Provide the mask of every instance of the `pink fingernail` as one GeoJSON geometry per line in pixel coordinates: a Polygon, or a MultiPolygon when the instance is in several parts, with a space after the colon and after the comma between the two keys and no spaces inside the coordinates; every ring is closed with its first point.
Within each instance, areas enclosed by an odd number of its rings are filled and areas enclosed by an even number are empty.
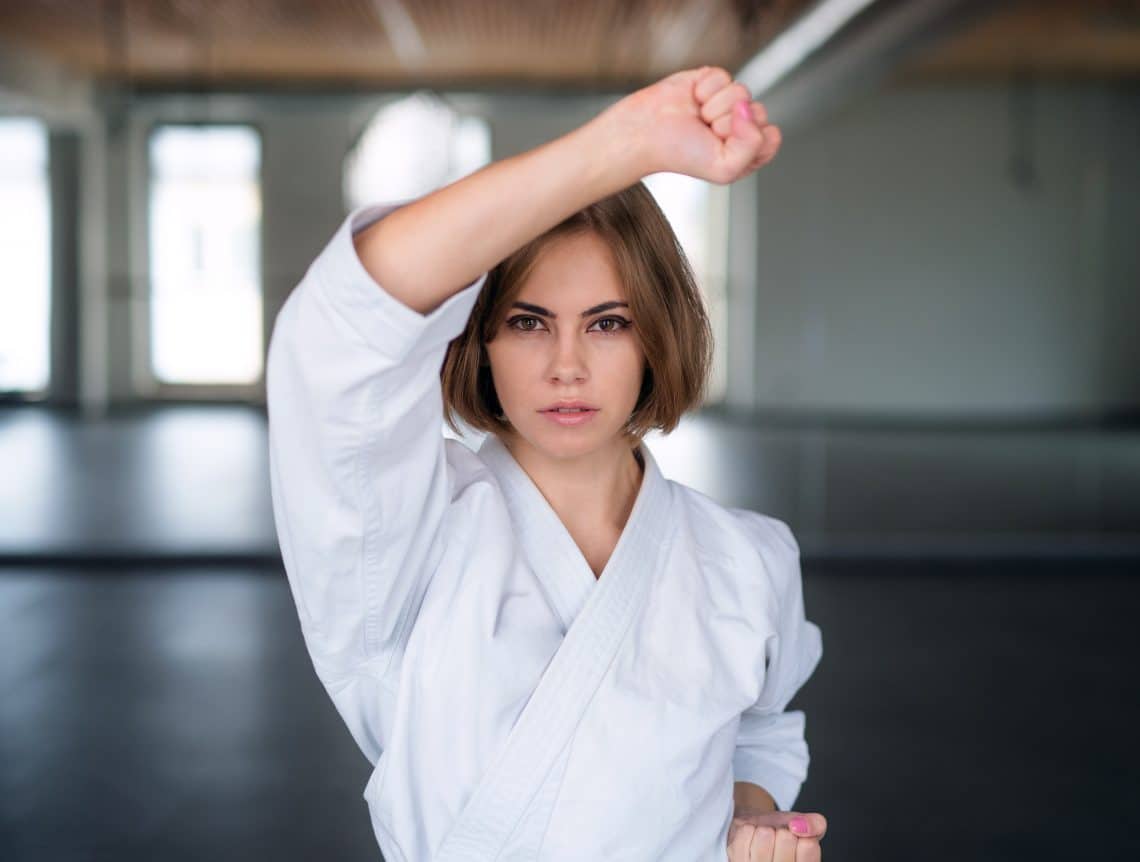
{"type": "Polygon", "coordinates": [[[749,102],[745,100],[741,100],[736,103],[736,110],[741,119],[747,120],[750,119],[751,114],[749,108],[749,102]]]}
{"type": "Polygon", "coordinates": [[[791,820],[789,825],[792,830],[799,833],[804,834],[809,832],[810,828],[806,818],[800,817],[796,817],[791,820]]]}

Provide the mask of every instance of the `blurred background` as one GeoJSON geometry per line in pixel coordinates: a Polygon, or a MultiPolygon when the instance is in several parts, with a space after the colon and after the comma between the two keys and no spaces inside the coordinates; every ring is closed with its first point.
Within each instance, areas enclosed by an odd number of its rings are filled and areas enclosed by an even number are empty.
{"type": "Polygon", "coordinates": [[[749,87],[785,134],[773,164],[729,188],[664,173],[646,179],[687,249],[712,313],[718,346],[709,403],[671,435],[648,440],[667,474],[718,499],[786,519],[801,543],[807,615],[823,629],[824,660],[791,706],[805,710],[813,765],[796,807],[828,816],[825,860],[1135,859],[1140,688],[1136,682],[1140,501],[1140,3],[1122,0],[971,2],[964,0],[337,0],[16,0],[0,3],[0,769],[0,860],[379,859],[362,794],[369,770],[308,664],[277,548],[269,500],[263,372],[266,347],[280,305],[352,206],[419,194],[572,130],[630,91],[680,69],[720,64],[749,87]]]}

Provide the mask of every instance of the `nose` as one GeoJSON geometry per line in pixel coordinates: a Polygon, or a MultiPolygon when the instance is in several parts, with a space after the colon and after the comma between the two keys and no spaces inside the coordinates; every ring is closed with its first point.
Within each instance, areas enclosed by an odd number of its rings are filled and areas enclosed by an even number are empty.
{"type": "Polygon", "coordinates": [[[556,339],[549,365],[547,377],[551,382],[562,383],[575,383],[584,381],[589,378],[582,346],[575,332],[571,331],[562,334],[556,339]]]}

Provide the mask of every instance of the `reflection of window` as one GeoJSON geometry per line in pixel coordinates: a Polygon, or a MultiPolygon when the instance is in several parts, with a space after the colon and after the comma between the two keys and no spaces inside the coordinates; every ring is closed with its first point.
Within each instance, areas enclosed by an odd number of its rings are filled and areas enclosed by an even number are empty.
{"type": "Polygon", "coordinates": [[[46,389],[49,381],[50,309],[50,199],[46,129],[38,120],[27,118],[0,118],[0,210],[0,258],[3,262],[4,276],[0,284],[0,390],[31,392],[46,389]]]}
{"type": "Polygon", "coordinates": [[[691,265],[708,309],[715,339],[714,362],[706,399],[710,403],[723,399],[726,386],[726,301],[727,187],[715,185],[686,175],[671,173],[656,173],[648,176],[643,180],[669,221],[691,265]]]}
{"type": "Polygon", "coordinates": [[[150,137],[149,235],[150,315],[150,359],[155,378],[168,383],[253,383],[261,376],[263,339],[260,258],[261,203],[260,196],[260,138],[254,129],[241,126],[163,126],[158,127],[150,137]]]}
{"type": "Polygon", "coordinates": [[[461,116],[436,95],[425,91],[413,94],[381,109],[371,120],[346,160],[344,174],[344,196],[349,209],[371,203],[400,200],[425,194],[477,170],[490,162],[490,130],[485,120],[477,117],[461,116]]]}

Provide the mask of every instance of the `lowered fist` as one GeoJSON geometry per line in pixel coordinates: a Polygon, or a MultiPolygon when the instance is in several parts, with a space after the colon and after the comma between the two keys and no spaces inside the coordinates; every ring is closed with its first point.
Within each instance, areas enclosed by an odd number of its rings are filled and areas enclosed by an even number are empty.
{"type": "Polygon", "coordinates": [[[727,859],[731,862],[821,862],[820,841],[827,829],[826,819],[819,813],[802,814],[794,812],[765,812],[753,813],[737,810],[730,825],[727,841],[727,859]]]}

